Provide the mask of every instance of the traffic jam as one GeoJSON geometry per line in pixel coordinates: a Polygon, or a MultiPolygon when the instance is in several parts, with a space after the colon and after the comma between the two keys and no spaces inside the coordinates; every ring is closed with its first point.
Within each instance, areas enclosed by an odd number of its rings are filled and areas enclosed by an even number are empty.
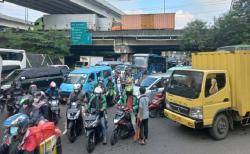
{"type": "Polygon", "coordinates": [[[164,118],[193,129],[208,129],[211,137],[216,140],[225,139],[236,122],[246,126],[249,122],[248,112],[250,96],[246,93],[250,85],[248,78],[250,74],[249,61],[244,56],[250,58],[249,52],[243,51],[228,52],[218,51],[214,52],[198,53],[192,54],[192,65],[188,66],[181,64],[168,68],[166,63],[161,62],[162,57],[151,54],[135,54],[132,64],[115,61],[106,61],[98,63],[94,66],[85,66],[71,70],[66,66],[52,66],[40,68],[31,68],[15,69],[3,78],[1,84],[1,99],[0,106],[1,116],[5,117],[3,122],[2,141],[0,149],[0,153],[62,153],[61,136],[67,136],[69,142],[73,144],[79,136],[85,135],[86,141],[86,151],[92,154],[98,143],[114,145],[120,140],[130,138],[142,145],[148,144],[148,121],[157,118],[164,118]],[[108,135],[108,124],[107,117],[113,117],[113,130],[108,135]],[[61,119],[65,119],[64,126],[60,128],[61,119]],[[114,115],[110,115],[107,109],[114,110],[114,115]],[[65,115],[61,111],[62,107],[66,108],[65,115]]]}

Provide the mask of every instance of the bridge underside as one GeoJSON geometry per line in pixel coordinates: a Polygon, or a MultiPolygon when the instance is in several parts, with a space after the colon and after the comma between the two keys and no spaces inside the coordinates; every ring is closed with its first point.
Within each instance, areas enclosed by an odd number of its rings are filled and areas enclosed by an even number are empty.
{"type": "Polygon", "coordinates": [[[108,2],[93,0],[94,1],[84,0],[6,0],[6,1],[22,6],[36,10],[46,13],[51,14],[96,14],[102,17],[111,17],[115,19],[120,19],[123,12],[109,4],[108,2]]]}

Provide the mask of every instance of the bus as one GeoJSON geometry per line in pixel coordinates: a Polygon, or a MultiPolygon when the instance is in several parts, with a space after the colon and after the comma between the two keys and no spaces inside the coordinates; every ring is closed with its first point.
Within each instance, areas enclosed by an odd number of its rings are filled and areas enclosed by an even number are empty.
{"type": "Polygon", "coordinates": [[[0,55],[2,58],[2,76],[3,78],[11,72],[16,69],[21,69],[26,68],[26,64],[27,58],[25,50],[12,49],[8,49],[0,48],[0,55]]]}
{"type": "Polygon", "coordinates": [[[133,57],[132,64],[137,67],[141,67],[145,69],[149,74],[153,73],[166,72],[166,60],[165,58],[155,54],[134,54],[133,57]]]}

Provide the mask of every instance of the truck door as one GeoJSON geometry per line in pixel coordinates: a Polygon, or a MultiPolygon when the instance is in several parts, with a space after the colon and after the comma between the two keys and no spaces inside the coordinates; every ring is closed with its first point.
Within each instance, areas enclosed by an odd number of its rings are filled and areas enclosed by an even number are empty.
{"type": "Polygon", "coordinates": [[[230,95],[229,82],[227,81],[227,77],[226,73],[211,73],[207,75],[205,83],[205,88],[204,93],[205,91],[204,104],[203,108],[204,116],[204,125],[211,125],[213,122],[214,117],[215,117],[218,112],[227,108],[230,107],[230,95]]]}

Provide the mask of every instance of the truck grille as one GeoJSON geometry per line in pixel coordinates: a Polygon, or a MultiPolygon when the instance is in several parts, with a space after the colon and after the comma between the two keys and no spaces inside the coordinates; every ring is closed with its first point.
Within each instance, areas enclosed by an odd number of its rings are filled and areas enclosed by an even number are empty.
{"type": "Polygon", "coordinates": [[[171,109],[170,107],[171,110],[184,115],[189,116],[190,109],[186,107],[182,106],[172,103],[170,103],[171,109]]]}

